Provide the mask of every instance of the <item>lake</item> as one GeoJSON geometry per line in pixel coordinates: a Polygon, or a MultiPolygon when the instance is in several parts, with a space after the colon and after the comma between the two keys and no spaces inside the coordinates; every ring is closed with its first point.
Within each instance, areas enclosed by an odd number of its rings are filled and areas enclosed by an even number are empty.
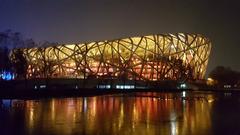
{"type": "Polygon", "coordinates": [[[153,135],[157,134],[166,135],[209,135],[213,134],[240,135],[240,95],[237,93],[232,93],[196,92],[190,92],[184,91],[182,92],[138,92],[119,94],[104,95],[87,97],[57,98],[25,99],[0,99],[0,135],[8,135],[12,134],[21,135],[73,135],[77,134],[96,135],[153,135]]]}

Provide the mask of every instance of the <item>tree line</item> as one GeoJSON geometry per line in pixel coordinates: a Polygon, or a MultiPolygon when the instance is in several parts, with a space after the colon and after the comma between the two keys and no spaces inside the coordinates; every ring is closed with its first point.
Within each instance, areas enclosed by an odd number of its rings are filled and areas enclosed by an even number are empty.
{"type": "Polygon", "coordinates": [[[37,43],[32,39],[25,39],[22,35],[22,34],[18,32],[14,32],[10,30],[5,30],[7,31],[0,32],[0,80],[4,79],[3,78],[3,74],[6,73],[15,73],[15,78],[22,79],[26,78],[27,70],[28,67],[26,58],[24,57],[22,49],[19,48],[29,48],[39,46],[48,46],[50,43],[46,41],[38,43],[37,43]]]}
{"type": "Polygon", "coordinates": [[[220,66],[218,66],[212,70],[209,75],[209,77],[217,81],[217,85],[222,87],[224,85],[231,85],[233,86],[238,84],[239,86],[240,80],[240,73],[239,71],[235,71],[228,67],[220,66]]]}

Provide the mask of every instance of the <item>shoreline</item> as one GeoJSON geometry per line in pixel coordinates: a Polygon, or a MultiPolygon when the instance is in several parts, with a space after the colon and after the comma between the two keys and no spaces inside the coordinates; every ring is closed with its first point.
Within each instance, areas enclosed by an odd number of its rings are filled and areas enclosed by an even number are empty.
{"type": "Polygon", "coordinates": [[[227,93],[240,93],[240,88],[236,89],[230,88],[226,89],[222,88],[211,87],[202,83],[186,82],[183,83],[188,86],[184,88],[179,87],[180,82],[176,81],[169,80],[152,82],[146,82],[139,80],[140,81],[132,80],[111,80],[107,79],[103,80],[97,79],[90,79],[86,80],[80,79],[71,79],[65,78],[55,79],[46,79],[42,78],[40,79],[19,80],[7,81],[0,81],[0,98],[27,98],[62,97],[71,97],[95,96],[102,95],[123,93],[140,92],[180,92],[184,91],[195,92],[199,91],[200,92],[204,92],[227,93]]]}
{"type": "Polygon", "coordinates": [[[23,89],[25,90],[18,89],[12,90],[14,89],[8,90],[10,89],[1,90],[0,93],[0,99],[8,98],[11,99],[17,99],[15,98],[24,99],[47,98],[56,97],[60,97],[58,98],[65,97],[87,97],[103,95],[118,94],[130,93],[143,92],[151,92],[170,93],[177,93],[185,91],[188,92],[194,92],[213,93],[235,93],[239,94],[240,90],[238,89],[203,89],[199,90],[187,89],[171,89],[173,88],[165,89],[120,89],[92,89],[87,88],[83,89],[43,89],[39,90],[31,89],[23,89]]]}

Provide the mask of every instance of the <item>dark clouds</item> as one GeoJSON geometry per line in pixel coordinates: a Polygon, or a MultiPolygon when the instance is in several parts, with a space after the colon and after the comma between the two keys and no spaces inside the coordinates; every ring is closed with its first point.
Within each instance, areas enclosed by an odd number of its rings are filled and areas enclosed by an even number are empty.
{"type": "Polygon", "coordinates": [[[38,41],[46,40],[51,41],[55,41],[61,43],[72,43],[108,39],[113,39],[121,37],[125,37],[158,33],[180,32],[197,33],[204,34],[212,40],[213,46],[212,52],[209,64],[209,70],[212,70],[215,66],[220,65],[229,66],[236,70],[240,70],[240,59],[239,46],[240,40],[239,36],[240,26],[240,5],[235,1],[228,0],[224,1],[206,0],[202,1],[186,0],[182,1],[178,0],[147,0],[143,1],[139,0],[84,0],[0,0],[0,30],[10,29],[21,32],[28,37],[32,37],[38,41]]]}

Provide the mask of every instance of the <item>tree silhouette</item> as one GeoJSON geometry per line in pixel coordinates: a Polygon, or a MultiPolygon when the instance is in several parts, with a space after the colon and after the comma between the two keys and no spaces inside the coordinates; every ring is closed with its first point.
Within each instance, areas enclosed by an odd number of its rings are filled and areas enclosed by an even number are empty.
{"type": "Polygon", "coordinates": [[[11,63],[9,57],[9,49],[5,47],[4,48],[0,48],[0,71],[10,71],[11,69],[11,63]]]}
{"type": "Polygon", "coordinates": [[[14,32],[11,30],[7,30],[3,32],[0,32],[0,70],[10,71],[14,71],[16,73],[16,77],[19,78],[26,78],[27,68],[27,61],[23,54],[23,50],[21,49],[15,49],[17,48],[30,47],[35,46],[35,42],[31,39],[23,39],[23,38],[22,34],[18,32],[14,32]]]}
{"type": "Polygon", "coordinates": [[[23,54],[23,51],[20,49],[14,49],[11,55],[11,57],[13,69],[17,75],[16,77],[19,79],[21,79],[26,78],[27,70],[28,66],[27,68],[27,61],[23,54]]]}
{"type": "Polygon", "coordinates": [[[217,67],[210,72],[209,77],[210,77],[215,80],[217,80],[217,81],[220,86],[225,84],[229,84],[232,85],[237,84],[237,83],[240,79],[240,73],[236,71],[231,70],[231,68],[227,68],[222,66],[219,66],[217,67]]]}

